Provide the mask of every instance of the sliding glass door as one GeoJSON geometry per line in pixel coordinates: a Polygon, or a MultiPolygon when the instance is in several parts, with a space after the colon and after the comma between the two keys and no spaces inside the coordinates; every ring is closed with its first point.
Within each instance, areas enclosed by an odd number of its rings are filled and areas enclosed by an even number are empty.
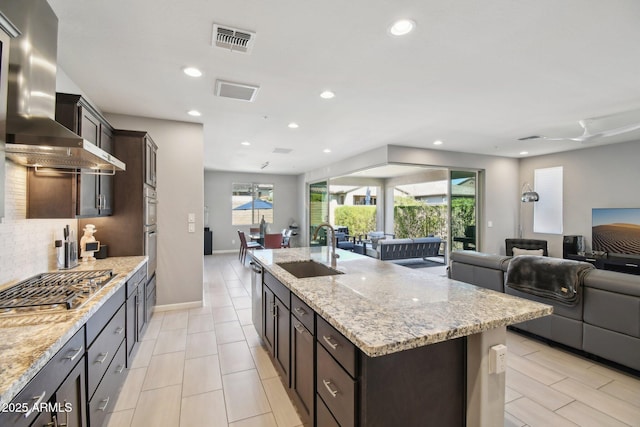
{"type": "Polygon", "coordinates": [[[477,250],[478,245],[477,214],[478,175],[477,171],[463,171],[449,170],[450,213],[449,217],[450,221],[451,251],[463,249],[466,250],[477,250]]]}
{"type": "Polygon", "coordinates": [[[329,201],[328,180],[309,184],[309,238],[310,246],[315,245],[326,245],[326,228],[320,229],[317,241],[312,241],[313,234],[314,234],[318,225],[329,220],[329,201]]]}

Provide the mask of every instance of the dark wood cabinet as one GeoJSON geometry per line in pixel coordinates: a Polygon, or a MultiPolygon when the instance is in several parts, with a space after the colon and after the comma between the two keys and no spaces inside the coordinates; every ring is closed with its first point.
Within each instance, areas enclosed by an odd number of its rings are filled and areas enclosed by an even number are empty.
{"type": "MultiPolygon", "coordinates": [[[[85,419],[84,398],[86,400],[84,375],[85,369],[84,357],[85,347],[85,329],[81,328],[53,357],[23,389],[12,401],[8,410],[0,412],[0,426],[27,427],[41,421],[43,426],[53,422],[54,416],[60,421],[57,402],[69,399],[73,406],[68,418],[81,420],[85,419]]],[[[75,425],[85,426],[85,423],[75,425]]]]}
{"type": "Polygon", "coordinates": [[[292,294],[291,299],[291,358],[290,383],[291,391],[297,404],[304,423],[308,425],[313,422],[315,411],[315,346],[314,325],[314,313],[307,305],[292,294]]]}
{"type": "Polygon", "coordinates": [[[139,342],[141,341],[143,332],[146,326],[147,317],[145,312],[146,300],[146,264],[136,272],[126,283],[127,292],[126,309],[126,328],[127,332],[126,339],[126,355],[127,367],[131,366],[133,356],[138,347],[139,342]]]}
{"type": "Polygon", "coordinates": [[[361,351],[348,339],[268,271],[264,270],[262,284],[262,316],[264,323],[262,340],[305,425],[321,426],[394,425],[412,426],[431,425],[464,425],[466,421],[466,338],[459,338],[376,357],[369,357],[361,351]]]}
{"type": "Polygon", "coordinates": [[[263,284],[263,294],[262,301],[263,307],[262,311],[263,319],[263,337],[262,335],[263,342],[269,353],[273,355],[275,351],[274,348],[275,342],[276,326],[273,320],[275,303],[275,295],[270,289],[263,284]]]}
{"type": "Polygon", "coordinates": [[[83,427],[87,425],[86,402],[85,371],[86,373],[84,356],[57,391],[55,397],[57,405],[55,406],[56,410],[55,417],[58,426],[77,427],[83,427]]]}
{"type": "Polygon", "coordinates": [[[263,300],[266,308],[263,311],[265,332],[264,339],[279,372],[288,387],[289,386],[290,356],[290,291],[269,273],[265,272],[263,276],[264,280],[263,293],[264,291],[263,300]]]}
{"type": "MultiPolygon", "coordinates": [[[[79,229],[89,223],[95,224],[100,232],[100,242],[108,246],[108,256],[130,256],[145,255],[145,235],[146,215],[145,190],[152,190],[146,183],[146,159],[148,151],[147,146],[157,147],[148,132],[121,130],[113,130],[112,141],[115,152],[115,156],[126,164],[126,171],[117,172],[113,179],[114,193],[113,206],[114,210],[112,216],[94,219],[80,219],[78,223],[79,229]]],[[[150,269],[148,278],[154,276],[150,269]]],[[[154,261],[148,253],[150,257],[150,264],[154,261]]]]}
{"type": "Polygon", "coordinates": [[[151,318],[153,312],[153,308],[156,304],[156,277],[154,274],[147,282],[145,286],[145,318],[147,326],[151,318]]]}
{"type": "MultiPolygon", "coordinates": [[[[37,173],[29,167],[27,199],[27,218],[62,218],[107,216],[113,213],[113,176],[111,171],[95,171],[87,169],[81,169],[69,171],[42,171],[37,173]]],[[[114,154],[113,145],[113,129],[103,116],[80,95],[59,93],[56,96],[56,120],[72,131],[110,154],[114,154]]]]}

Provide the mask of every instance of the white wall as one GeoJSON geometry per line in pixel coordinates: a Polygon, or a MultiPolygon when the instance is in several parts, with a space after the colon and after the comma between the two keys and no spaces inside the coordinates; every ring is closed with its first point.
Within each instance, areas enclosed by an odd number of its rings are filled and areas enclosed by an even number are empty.
{"type": "Polygon", "coordinates": [[[231,195],[233,183],[262,183],[274,185],[274,223],[270,225],[272,232],[280,232],[283,228],[287,228],[293,220],[301,225],[301,220],[298,209],[298,204],[303,194],[299,194],[297,185],[298,179],[296,175],[254,174],[250,173],[241,173],[218,171],[204,171],[204,203],[209,209],[209,224],[213,234],[213,246],[214,252],[234,250],[238,250],[239,246],[237,231],[239,229],[248,233],[250,226],[242,226],[232,225],[232,204],[231,195]]]}
{"type": "Polygon", "coordinates": [[[117,129],[147,131],[158,146],[157,162],[158,228],[157,302],[159,306],[186,303],[201,303],[203,294],[203,252],[204,248],[203,231],[203,181],[202,177],[203,163],[203,130],[200,124],[146,118],[106,113],[105,117],[117,129]],[[196,233],[188,233],[188,213],[196,213],[196,233]]]}
{"type": "MultiPolygon", "coordinates": [[[[594,147],[554,154],[523,159],[520,166],[520,186],[524,182],[529,182],[533,186],[535,169],[563,166],[563,234],[559,235],[533,233],[533,206],[523,206],[524,237],[548,240],[550,256],[562,257],[562,235],[584,235],[588,249],[591,249],[591,208],[622,207],[640,208],[640,192],[637,187],[640,180],[640,141],[633,142],[594,147]]],[[[541,192],[540,197],[545,197],[541,192]]]]}

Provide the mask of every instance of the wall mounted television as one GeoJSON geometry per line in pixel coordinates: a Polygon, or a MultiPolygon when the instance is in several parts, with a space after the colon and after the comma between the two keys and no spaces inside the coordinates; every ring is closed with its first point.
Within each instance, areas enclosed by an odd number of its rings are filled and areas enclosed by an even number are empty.
{"type": "Polygon", "coordinates": [[[640,256],[640,208],[594,208],[592,211],[592,251],[601,251],[614,256],[631,256],[636,257],[640,256]]]}

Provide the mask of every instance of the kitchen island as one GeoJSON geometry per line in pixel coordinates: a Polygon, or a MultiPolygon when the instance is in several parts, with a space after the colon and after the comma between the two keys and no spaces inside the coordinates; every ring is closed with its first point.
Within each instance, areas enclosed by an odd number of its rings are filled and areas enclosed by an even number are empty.
{"type": "MultiPolygon", "coordinates": [[[[0,404],[2,408],[8,408],[11,401],[71,339],[76,337],[90,319],[117,293],[124,294],[124,285],[138,271],[146,277],[147,256],[132,256],[130,257],[116,257],[82,263],[72,271],[112,270],[115,276],[83,305],[76,309],[71,309],[64,313],[48,314],[33,314],[26,316],[9,316],[0,314],[0,404]]],[[[84,332],[80,340],[84,344],[84,332]]]]}
{"type": "Polygon", "coordinates": [[[270,353],[285,385],[289,387],[300,412],[307,415],[309,424],[372,425],[450,425],[486,426],[503,425],[505,373],[490,373],[489,348],[506,343],[506,326],[551,314],[550,306],[512,297],[439,276],[344,251],[337,251],[340,255],[337,265],[340,274],[299,278],[290,273],[278,264],[313,260],[329,265],[329,251],[322,247],[253,251],[253,259],[263,268],[262,280],[256,280],[252,289],[255,309],[259,309],[262,322],[256,327],[270,353]],[[303,388],[311,387],[299,378],[305,376],[298,352],[315,361],[311,383],[316,405],[303,388]],[[298,339],[294,329],[314,337],[315,347],[304,350],[304,341],[298,339]],[[290,338],[287,346],[285,318],[290,307],[290,338]],[[348,354],[349,346],[354,348],[354,356],[348,354]],[[347,349],[347,355],[338,353],[341,348],[347,349]]]}

